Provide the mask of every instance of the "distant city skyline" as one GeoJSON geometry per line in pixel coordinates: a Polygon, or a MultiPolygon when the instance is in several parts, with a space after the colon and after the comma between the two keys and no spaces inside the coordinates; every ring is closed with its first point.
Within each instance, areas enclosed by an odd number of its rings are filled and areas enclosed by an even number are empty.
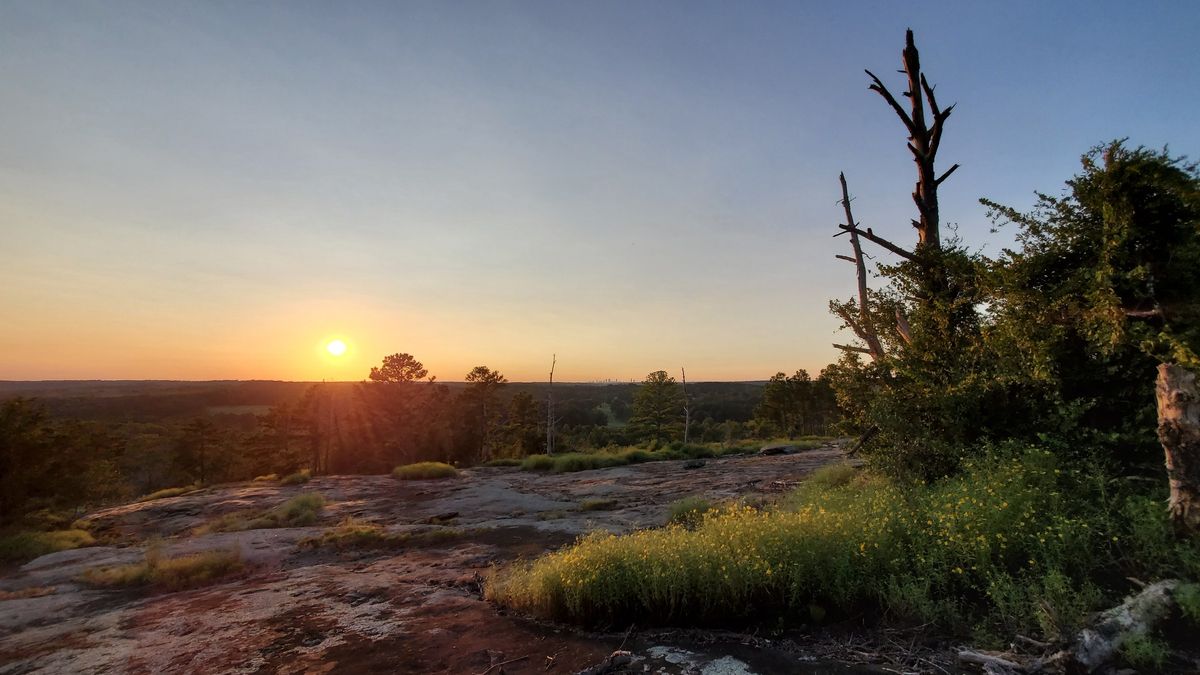
{"type": "Polygon", "coordinates": [[[963,165],[941,188],[941,213],[967,245],[993,255],[1011,242],[1008,230],[993,234],[979,197],[1028,209],[1036,191],[1058,194],[1088,148],[1115,138],[1195,156],[1200,152],[1200,69],[1196,69],[1200,4],[1123,2],[897,3],[655,2],[154,3],[11,2],[0,5],[0,69],[6,86],[0,126],[0,379],[360,380],[389,353],[410,352],[442,381],[458,381],[482,363],[517,381],[544,381],[557,353],[556,381],[640,380],[650,371],[687,369],[689,381],[760,380],[802,368],[814,375],[839,356],[830,343],[852,340],[827,311],[828,300],[854,294],[853,270],[840,260],[838,172],[847,173],[857,219],[897,242],[911,243],[913,169],[899,121],[867,86],[866,67],[900,91],[899,56],[906,27],[914,29],[924,68],[944,104],[956,103],[939,156],[940,166],[963,165]],[[336,338],[347,346],[339,357],[325,349],[336,338]]]}

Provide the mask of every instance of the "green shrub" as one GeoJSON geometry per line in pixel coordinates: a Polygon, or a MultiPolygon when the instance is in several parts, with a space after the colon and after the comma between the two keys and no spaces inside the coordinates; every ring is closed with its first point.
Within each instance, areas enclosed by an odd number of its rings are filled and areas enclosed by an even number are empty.
{"type": "Polygon", "coordinates": [[[393,476],[401,480],[421,480],[440,479],[458,477],[458,472],[456,468],[448,464],[440,462],[420,462],[396,467],[393,471],[393,476]]]}
{"type": "Polygon", "coordinates": [[[535,454],[527,456],[521,463],[521,469],[527,471],[550,471],[554,466],[554,458],[548,455],[542,454],[535,454]]]}
{"type": "Polygon", "coordinates": [[[280,486],[289,486],[305,484],[311,480],[311,470],[305,469],[286,476],[280,480],[280,486]]]}
{"type": "Polygon", "coordinates": [[[522,465],[522,460],[515,458],[497,458],[484,463],[483,466],[488,467],[518,467],[522,465]]]}
{"type": "MultiPolygon", "coordinates": [[[[702,504],[671,507],[694,531],[680,525],[622,535],[590,534],[571,547],[501,571],[489,581],[488,596],[511,607],[549,617],[587,623],[621,622],[636,616],[640,621],[689,622],[773,613],[807,620],[811,604],[838,616],[871,611],[957,629],[971,625],[988,635],[1039,634],[1052,636],[1070,631],[1083,614],[1115,602],[1123,590],[1119,585],[1106,589],[1099,583],[1123,573],[1141,573],[1111,532],[1130,526],[1118,499],[1100,500],[1075,471],[1060,470],[1053,454],[1035,449],[1016,456],[962,460],[965,474],[930,485],[899,485],[879,477],[838,468],[828,470],[775,511],[741,506],[706,512],[702,504]]],[[[1159,565],[1177,564],[1200,545],[1194,541],[1179,549],[1167,548],[1159,565]]]]}
{"type": "Polygon", "coordinates": [[[584,454],[580,453],[570,453],[561,455],[557,455],[553,457],[554,464],[551,470],[556,473],[575,472],[579,471],[613,467],[628,464],[620,456],[603,453],[584,454]]]}
{"type": "Polygon", "coordinates": [[[22,532],[6,536],[0,537],[0,561],[19,562],[27,561],[51,553],[94,545],[96,541],[89,532],[81,529],[71,529],[47,532],[22,532]]]}
{"type": "Polygon", "coordinates": [[[173,497],[179,496],[197,491],[202,488],[198,485],[192,485],[188,486],[184,486],[162,489],[143,496],[135,500],[138,502],[143,502],[173,497]]]}
{"type": "Polygon", "coordinates": [[[79,579],[89,585],[105,588],[115,588],[150,585],[162,587],[171,590],[178,590],[205,585],[241,571],[244,567],[240,554],[236,551],[211,551],[186,555],[174,558],[162,558],[158,545],[151,545],[141,563],[88,569],[79,579]]]}
{"type": "Polygon", "coordinates": [[[694,495],[676,501],[670,504],[668,512],[667,524],[683,526],[689,529],[694,529],[700,525],[706,513],[714,508],[710,501],[698,495],[694,495]]]}
{"type": "Polygon", "coordinates": [[[655,458],[650,451],[640,448],[628,448],[621,451],[616,455],[628,464],[633,464],[651,461],[655,458]]]}
{"type": "Polygon", "coordinates": [[[1200,627],[1200,583],[1187,583],[1180,586],[1176,591],[1174,595],[1183,616],[1189,622],[1195,627],[1200,627]]]}
{"type": "Polygon", "coordinates": [[[580,511],[612,510],[619,504],[616,499],[594,498],[582,501],[580,505],[580,511]]]}
{"type": "Polygon", "coordinates": [[[317,521],[326,503],[323,497],[317,493],[302,493],[267,511],[242,511],[226,514],[197,529],[197,534],[291,527],[299,527],[311,525],[317,521]]]}
{"type": "Polygon", "coordinates": [[[1150,635],[1138,634],[1128,638],[1121,644],[1120,652],[1125,661],[1130,665],[1139,669],[1146,669],[1161,670],[1171,652],[1170,646],[1162,639],[1150,635]]]}

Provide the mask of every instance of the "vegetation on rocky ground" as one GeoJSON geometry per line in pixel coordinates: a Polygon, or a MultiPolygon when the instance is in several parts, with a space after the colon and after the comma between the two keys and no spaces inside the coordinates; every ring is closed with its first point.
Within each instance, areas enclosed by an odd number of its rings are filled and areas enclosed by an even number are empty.
{"type": "Polygon", "coordinates": [[[120,588],[140,586],[154,586],[174,591],[210,584],[242,571],[245,566],[238,551],[208,551],[169,558],[162,555],[160,544],[151,544],[147,550],[143,561],[137,563],[88,569],[81,575],[80,580],[89,585],[102,588],[120,588]]]}
{"type": "Polygon", "coordinates": [[[426,480],[452,478],[459,476],[458,470],[454,466],[440,462],[420,462],[417,463],[399,466],[393,470],[393,476],[401,480],[426,480]]]}
{"type": "Polygon", "coordinates": [[[459,539],[464,535],[464,531],[453,528],[440,528],[411,532],[390,532],[382,525],[368,521],[352,518],[347,518],[333,528],[329,528],[319,536],[303,539],[298,544],[303,548],[330,548],[338,550],[352,550],[398,548],[435,545],[459,539]]]}
{"type": "Polygon", "coordinates": [[[68,529],[42,532],[20,532],[0,537],[0,561],[11,562],[24,562],[51,553],[94,545],[96,540],[88,531],[81,529],[68,529]]]}
{"type": "Polygon", "coordinates": [[[302,493],[275,507],[264,511],[238,511],[224,515],[209,522],[199,528],[196,533],[201,534],[217,532],[229,532],[259,529],[308,526],[317,522],[326,502],[320,493],[302,493]]]}

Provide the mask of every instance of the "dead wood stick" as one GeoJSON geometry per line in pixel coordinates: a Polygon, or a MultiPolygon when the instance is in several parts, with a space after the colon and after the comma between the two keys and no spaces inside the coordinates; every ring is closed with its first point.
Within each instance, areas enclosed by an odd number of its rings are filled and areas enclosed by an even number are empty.
{"type": "Polygon", "coordinates": [[[497,663],[490,666],[484,671],[477,675],[487,675],[497,668],[500,668],[505,665],[521,661],[529,658],[529,654],[523,656],[497,663]]]}

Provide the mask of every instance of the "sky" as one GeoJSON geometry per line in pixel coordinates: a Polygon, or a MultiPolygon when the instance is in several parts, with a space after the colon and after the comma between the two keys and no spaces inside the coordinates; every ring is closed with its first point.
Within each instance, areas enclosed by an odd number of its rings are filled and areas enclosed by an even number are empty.
{"type": "Polygon", "coordinates": [[[814,374],[838,356],[830,343],[849,339],[827,309],[828,299],[854,294],[853,268],[840,260],[838,171],[847,172],[857,220],[895,241],[911,244],[913,166],[900,122],[868,85],[867,67],[901,92],[900,55],[906,27],[914,29],[924,68],[943,105],[957,102],[939,153],[939,166],[962,165],[940,190],[942,216],[970,247],[994,254],[1012,240],[1005,230],[993,235],[980,196],[1027,209],[1037,190],[1057,195],[1089,147],[1116,138],[1181,154],[1200,155],[1200,4],[1192,2],[503,2],[106,2],[0,2],[0,379],[361,379],[389,353],[410,352],[443,381],[461,380],[474,365],[488,365],[516,381],[544,379],[556,353],[556,381],[641,380],[649,371],[687,369],[689,380],[757,380],[804,367],[814,374]],[[332,338],[346,341],[347,354],[335,358],[323,349],[332,338]]]}

